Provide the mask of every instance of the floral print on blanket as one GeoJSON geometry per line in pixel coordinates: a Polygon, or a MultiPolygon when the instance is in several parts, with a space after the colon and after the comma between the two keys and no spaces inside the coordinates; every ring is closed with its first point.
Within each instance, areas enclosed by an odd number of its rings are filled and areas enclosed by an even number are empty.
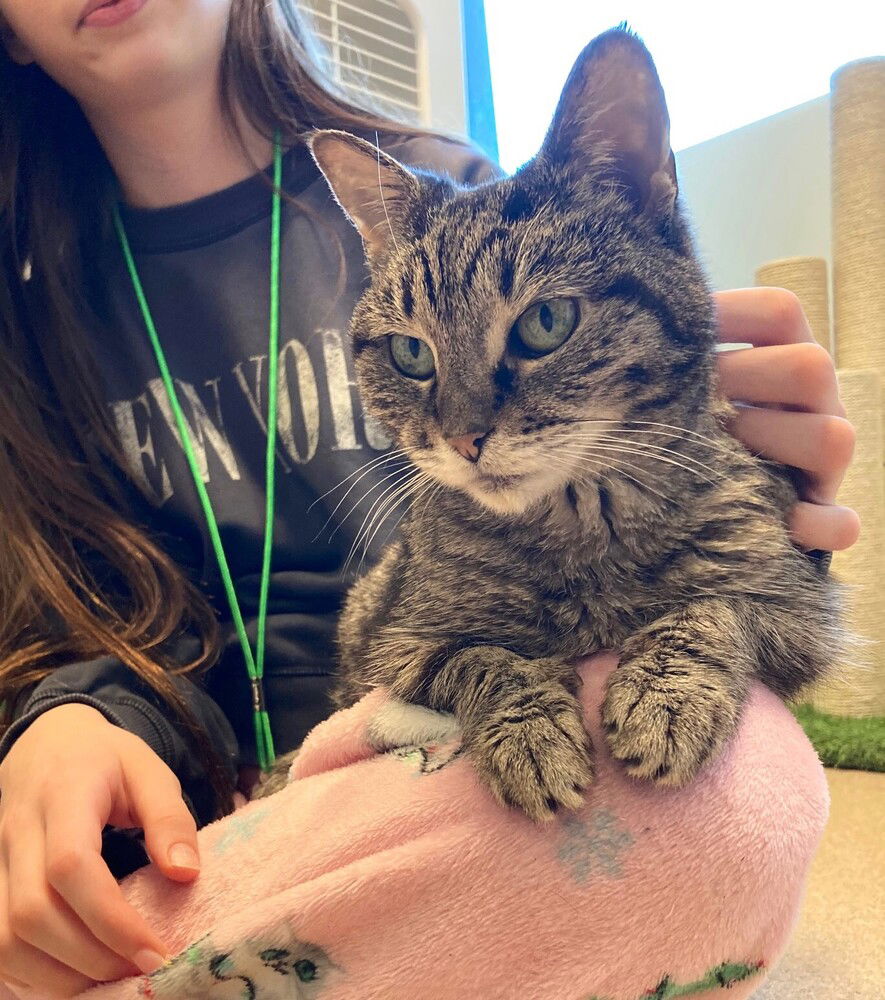
{"type": "MultiPolygon", "coordinates": [[[[636,1000],[673,1000],[707,992],[714,989],[729,989],[738,983],[758,974],[766,966],[763,961],[752,963],[724,963],[711,969],[701,978],[687,983],[679,984],[669,976],[665,976],[656,986],[642,994],[636,1000]]],[[[595,995],[587,998],[587,1000],[604,1000],[606,999],[595,995]]]]}
{"type": "Polygon", "coordinates": [[[627,830],[619,827],[617,816],[605,809],[596,809],[587,817],[567,814],[562,821],[563,837],[557,852],[558,859],[569,869],[575,883],[584,884],[590,876],[603,875],[613,878],[623,878],[622,856],[634,843],[634,838],[627,830]]]}
{"type": "Polygon", "coordinates": [[[432,743],[424,745],[413,745],[394,748],[387,753],[410,764],[415,768],[414,774],[418,776],[425,775],[441,770],[459,757],[462,750],[460,742],[451,742],[443,744],[432,743]]]}
{"type": "Polygon", "coordinates": [[[285,925],[276,933],[265,933],[261,939],[248,939],[233,948],[217,948],[208,934],[189,946],[152,974],[140,979],[139,996],[152,1000],[312,1000],[320,998],[325,988],[340,970],[319,947],[294,938],[285,925]]]}
{"type": "Polygon", "coordinates": [[[216,854],[224,854],[232,845],[241,843],[250,839],[255,835],[258,825],[269,813],[269,808],[262,808],[236,812],[227,819],[224,831],[217,839],[212,847],[216,854]]]}

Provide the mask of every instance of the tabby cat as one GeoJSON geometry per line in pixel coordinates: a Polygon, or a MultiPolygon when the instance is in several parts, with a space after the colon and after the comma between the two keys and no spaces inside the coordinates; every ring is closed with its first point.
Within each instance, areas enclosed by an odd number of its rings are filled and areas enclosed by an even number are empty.
{"type": "Polygon", "coordinates": [[[796,496],[787,473],[750,455],[723,427],[731,408],[716,395],[714,305],[680,210],[665,100],[652,59],[639,38],[620,27],[591,41],[575,63],[540,152],[513,176],[472,189],[403,166],[362,139],[332,130],[315,133],[311,149],[336,198],[362,235],[372,279],[352,318],[353,351],[363,403],[415,465],[412,507],[397,539],[349,594],[340,627],[339,707],[380,684],[402,699],[456,715],[476,770],[499,800],[541,821],[559,807],[577,808],[593,778],[593,755],[576,696],[575,658],[605,648],[620,650],[620,664],[610,677],[601,713],[611,751],[633,776],[675,786],[687,784],[732,735],[753,676],[784,697],[815,679],[834,658],[841,638],[836,585],[789,541],[783,515],[796,496]]]}

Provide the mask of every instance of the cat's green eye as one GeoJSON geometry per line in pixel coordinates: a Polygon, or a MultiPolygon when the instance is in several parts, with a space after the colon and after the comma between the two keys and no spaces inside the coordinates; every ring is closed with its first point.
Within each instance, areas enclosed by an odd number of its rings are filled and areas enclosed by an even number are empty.
{"type": "Polygon", "coordinates": [[[388,336],[391,358],[394,365],[400,372],[410,378],[424,380],[431,378],[435,372],[435,363],[432,351],[427,343],[417,338],[409,336],[396,334],[388,336]]]}
{"type": "Polygon", "coordinates": [[[541,301],[534,304],[519,317],[513,327],[513,333],[520,345],[532,355],[539,356],[550,353],[563,344],[575,329],[578,319],[578,308],[575,299],[567,297],[560,297],[541,301]]]}

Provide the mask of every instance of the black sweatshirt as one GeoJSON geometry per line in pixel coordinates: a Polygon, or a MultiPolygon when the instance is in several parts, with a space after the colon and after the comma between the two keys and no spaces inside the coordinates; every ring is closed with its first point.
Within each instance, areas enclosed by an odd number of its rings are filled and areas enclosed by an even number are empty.
{"type": "MultiPolygon", "coordinates": [[[[266,639],[265,688],[277,754],[296,747],[310,728],[328,715],[335,626],[344,593],[352,579],[341,571],[370,503],[394,482],[391,466],[379,465],[365,475],[333,514],[353,480],[332,489],[390,445],[363,415],[355,386],[347,330],[350,313],[367,279],[360,238],[335,202],[304,146],[297,146],[284,156],[284,187],[297,203],[284,202],[282,216],[276,512],[266,639]]],[[[263,539],[271,190],[261,174],[191,203],[155,210],[123,210],[124,224],[210,495],[248,632],[254,644],[263,539]]],[[[132,490],[132,514],[199,583],[220,616],[223,639],[222,659],[199,681],[179,677],[175,681],[235,777],[237,765],[256,763],[248,677],[201,509],[120,248],[105,247],[109,323],[93,344],[109,405],[131,466],[154,502],[148,504],[132,490]]],[[[0,744],[0,760],[20,733],[44,711],[70,701],[92,705],[112,722],[140,736],[175,772],[200,826],[215,812],[212,793],[187,731],[170,718],[163,702],[117,659],[110,657],[60,666],[20,701],[17,718],[0,744]]],[[[497,169],[469,146],[433,136],[400,141],[388,149],[407,164],[427,167],[470,185],[494,176],[497,169]]],[[[196,639],[182,637],[177,654],[182,663],[194,651],[196,639]]]]}

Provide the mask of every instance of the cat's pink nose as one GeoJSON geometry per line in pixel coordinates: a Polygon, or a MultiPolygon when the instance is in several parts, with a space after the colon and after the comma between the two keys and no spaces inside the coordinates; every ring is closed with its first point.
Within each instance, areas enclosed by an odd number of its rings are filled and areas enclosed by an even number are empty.
{"type": "Polygon", "coordinates": [[[489,433],[480,434],[472,433],[453,438],[447,438],[447,443],[463,457],[473,463],[478,461],[483,443],[486,439],[489,433]]]}

